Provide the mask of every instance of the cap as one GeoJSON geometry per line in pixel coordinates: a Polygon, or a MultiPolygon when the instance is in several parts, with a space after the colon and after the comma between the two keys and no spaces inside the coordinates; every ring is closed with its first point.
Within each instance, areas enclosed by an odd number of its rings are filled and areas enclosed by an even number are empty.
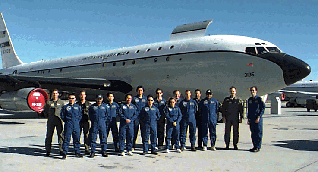
{"type": "Polygon", "coordinates": [[[103,96],[100,94],[99,93],[96,97],[96,99],[103,99],[103,96]]]}
{"type": "Polygon", "coordinates": [[[212,92],[209,88],[206,92],[206,94],[212,94],[212,92]]]}

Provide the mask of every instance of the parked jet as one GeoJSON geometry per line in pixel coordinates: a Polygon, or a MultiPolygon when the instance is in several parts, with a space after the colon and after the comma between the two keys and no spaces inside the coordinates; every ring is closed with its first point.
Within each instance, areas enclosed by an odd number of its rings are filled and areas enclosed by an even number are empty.
{"type": "Polygon", "coordinates": [[[306,100],[309,99],[318,99],[318,81],[301,81],[284,88],[280,90],[278,90],[278,93],[282,95],[281,99],[283,100],[287,100],[286,106],[288,107],[301,106],[305,106],[306,104],[306,100]]]}
{"type": "Polygon", "coordinates": [[[1,18],[0,25],[0,38],[2,62],[3,68],[0,72],[0,90],[2,94],[0,98],[0,104],[4,109],[15,110],[24,110],[30,108],[38,112],[42,111],[44,103],[49,97],[44,89],[49,89],[57,88],[61,91],[67,92],[87,88],[89,95],[99,93],[104,94],[108,91],[114,91],[117,98],[127,93],[133,93],[138,85],[144,86],[146,94],[154,94],[155,89],[159,87],[164,90],[166,96],[171,96],[173,90],[178,89],[182,92],[187,89],[194,90],[198,88],[202,90],[212,89],[214,97],[221,101],[227,95],[229,87],[235,86],[241,98],[246,99],[250,96],[249,87],[258,86],[258,95],[264,95],[283,88],[304,78],[311,72],[310,66],[301,60],[282,52],[276,45],[260,39],[233,35],[215,35],[205,36],[205,32],[212,20],[178,26],[172,32],[168,41],[122,48],[95,53],[35,62],[31,63],[22,63],[15,51],[2,15],[0,13],[1,18]]]}

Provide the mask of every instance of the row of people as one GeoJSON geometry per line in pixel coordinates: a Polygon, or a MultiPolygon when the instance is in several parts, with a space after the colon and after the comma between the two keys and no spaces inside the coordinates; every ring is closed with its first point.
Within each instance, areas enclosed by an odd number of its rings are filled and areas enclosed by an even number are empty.
{"type": "MultiPolygon", "coordinates": [[[[60,153],[66,158],[70,136],[73,136],[75,152],[75,156],[82,157],[79,151],[79,139],[83,129],[85,153],[93,157],[95,156],[97,133],[99,133],[102,149],[102,155],[107,157],[107,137],[110,130],[112,130],[115,151],[119,151],[120,155],[125,156],[124,149],[125,147],[128,155],[132,155],[132,150],[134,149],[138,134],[139,126],[141,131],[143,146],[143,154],[148,153],[148,141],[150,135],[151,145],[151,153],[156,154],[157,146],[163,147],[165,126],[166,126],[166,151],[168,154],[172,143],[180,154],[185,148],[186,136],[188,125],[190,136],[191,150],[195,152],[196,130],[198,126],[198,147],[207,150],[208,134],[209,129],[211,142],[211,151],[215,149],[217,114],[219,107],[218,101],[212,97],[212,90],[206,90],[206,98],[200,100],[201,94],[201,90],[195,90],[196,99],[191,99],[191,91],[186,89],[184,101],[180,99],[180,91],[174,91],[175,98],[169,98],[168,105],[162,96],[164,92],[160,89],[156,90],[157,98],[150,95],[146,98],[143,94],[143,86],[138,86],[136,90],[137,96],[133,97],[129,94],[125,96],[126,101],[120,105],[114,102],[114,96],[111,92],[107,94],[107,104],[102,104],[103,98],[101,94],[96,97],[96,103],[90,106],[85,99],[85,90],[79,94],[80,100],[75,105],[75,95],[69,95],[69,102],[66,106],[58,98],[58,90],[53,90],[53,99],[47,102],[44,111],[48,117],[47,134],[45,145],[48,157],[50,155],[52,138],[55,126],[56,127],[58,136],[60,153]],[[118,131],[116,117],[120,116],[120,126],[118,131]],[[62,120],[64,121],[64,142],[62,134],[63,129],[62,120]],[[181,143],[181,149],[179,146],[179,140],[181,143]],[[88,150],[91,145],[91,151],[88,150]],[[92,126],[90,129],[90,121],[92,126]]],[[[221,110],[225,124],[225,133],[224,138],[226,145],[226,149],[229,149],[231,126],[233,126],[233,141],[234,149],[238,149],[237,145],[238,141],[239,122],[243,119],[243,108],[242,101],[236,97],[236,88],[231,86],[230,91],[231,96],[224,99],[221,110]]],[[[252,98],[248,99],[249,109],[248,122],[250,126],[252,134],[253,147],[251,151],[256,152],[260,149],[262,134],[262,122],[261,117],[264,111],[264,104],[260,98],[256,95],[257,91],[257,87],[251,87],[252,98]]]]}

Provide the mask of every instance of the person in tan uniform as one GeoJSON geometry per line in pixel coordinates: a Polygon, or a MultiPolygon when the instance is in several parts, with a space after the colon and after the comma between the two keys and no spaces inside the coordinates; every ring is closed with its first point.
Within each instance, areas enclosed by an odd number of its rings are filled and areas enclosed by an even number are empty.
{"type": "Polygon", "coordinates": [[[59,93],[57,89],[52,90],[52,96],[51,94],[52,99],[47,101],[44,106],[44,112],[43,110],[44,115],[48,117],[47,124],[47,130],[45,142],[46,154],[46,156],[50,156],[51,150],[52,139],[54,132],[55,127],[57,131],[60,155],[63,151],[62,148],[63,138],[63,134],[62,136],[63,130],[63,124],[62,120],[60,116],[60,112],[63,105],[64,107],[64,102],[59,99],[59,93]]]}

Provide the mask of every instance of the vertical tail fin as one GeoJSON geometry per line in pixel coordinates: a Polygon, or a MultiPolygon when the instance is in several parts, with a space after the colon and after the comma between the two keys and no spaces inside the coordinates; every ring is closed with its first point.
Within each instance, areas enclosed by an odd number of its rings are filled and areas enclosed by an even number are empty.
{"type": "Polygon", "coordinates": [[[22,64],[22,62],[16,54],[11,41],[8,30],[7,30],[5,22],[3,18],[2,13],[0,13],[0,46],[2,61],[2,68],[7,68],[21,64],[22,64]]]}

